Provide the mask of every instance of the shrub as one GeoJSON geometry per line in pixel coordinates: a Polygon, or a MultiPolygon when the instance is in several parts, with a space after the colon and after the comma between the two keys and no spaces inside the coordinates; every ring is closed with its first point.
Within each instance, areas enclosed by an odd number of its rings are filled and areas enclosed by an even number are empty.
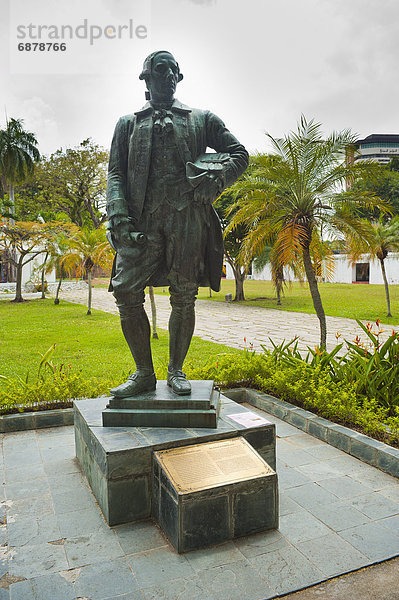
{"type": "Polygon", "coordinates": [[[325,418],[362,430],[367,434],[391,443],[397,443],[399,439],[399,411],[396,407],[395,413],[391,416],[388,409],[382,406],[373,398],[369,398],[359,393],[356,382],[336,381],[326,367],[317,357],[312,365],[312,359],[308,362],[295,358],[291,361],[285,356],[279,357],[277,352],[265,350],[263,355],[247,352],[242,356],[220,355],[214,360],[205,365],[194,366],[189,364],[186,369],[189,377],[193,379],[214,379],[216,383],[225,388],[230,387],[245,386],[255,388],[312,411],[325,418]]]}
{"type": "Polygon", "coordinates": [[[19,378],[11,378],[0,375],[0,414],[28,410],[42,410],[47,408],[64,407],[72,406],[73,399],[85,397],[96,397],[109,391],[109,388],[113,385],[113,381],[94,378],[88,379],[84,378],[81,372],[74,373],[69,365],[54,365],[51,359],[55,349],[55,344],[42,356],[36,376],[28,372],[25,379],[19,378]]]}

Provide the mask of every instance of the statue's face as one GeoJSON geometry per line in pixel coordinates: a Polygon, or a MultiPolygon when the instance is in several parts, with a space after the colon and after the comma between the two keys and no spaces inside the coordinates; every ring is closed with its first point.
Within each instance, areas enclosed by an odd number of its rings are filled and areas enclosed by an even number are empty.
{"type": "Polygon", "coordinates": [[[152,99],[159,100],[168,100],[173,98],[179,78],[179,67],[173,56],[167,53],[160,53],[155,56],[152,63],[151,75],[147,82],[147,86],[150,91],[152,99]]]}

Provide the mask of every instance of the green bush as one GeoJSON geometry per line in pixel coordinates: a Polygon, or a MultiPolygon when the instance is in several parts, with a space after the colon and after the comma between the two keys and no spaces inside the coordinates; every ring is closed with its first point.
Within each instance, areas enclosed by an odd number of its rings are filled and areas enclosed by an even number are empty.
{"type": "Polygon", "coordinates": [[[348,350],[342,357],[339,354],[344,344],[338,344],[332,352],[321,351],[317,348],[313,351],[310,347],[304,357],[298,349],[298,344],[295,339],[288,343],[284,342],[279,345],[273,344],[272,356],[287,366],[307,365],[311,369],[319,368],[328,373],[333,381],[352,387],[357,394],[375,402],[381,407],[387,409],[389,416],[396,417],[399,404],[399,333],[394,330],[384,343],[380,342],[380,337],[383,332],[378,319],[376,325],[357,323],[370,340],[369,344],[362,343],[358,335],[353,343],[345,339],[348,350]]]}
{"type": "Polygon", "coordinates": [[[279,358],[274,351],[267,351],[262,355],[248,352],[241,356],[219,355],[217,359],[204,366],[189,365],[186,369],[190,379],[214,379],[221,387],[232,387],[243,386],[252,387],[314,412],[323,417],[358,429],[376,438],[392,443],[399,443],[399,412],[398,407],[391,415],[389,409],[380,405],[375,398],[370,398],[359,393],[357,382],[335,381],[330,372],[326,369],[325,364],[310,364],[304,360],[295,359],[289,362],[286,357],[279,358]]]}
{"type": "Polygon", "coordinates": [[[51,359],[55,349],[55,343],[42,357],[36,374],[27,373],[25,379],[7,377],[0,375],[0,414],[29,410],[40,410],[58,407],[71,407],[74,399],[85,397],[95,397],[108,392],[114,381],[94,378],[86,379],[81,372],[74,373],[69,364],[54,365],[51,359]]]}

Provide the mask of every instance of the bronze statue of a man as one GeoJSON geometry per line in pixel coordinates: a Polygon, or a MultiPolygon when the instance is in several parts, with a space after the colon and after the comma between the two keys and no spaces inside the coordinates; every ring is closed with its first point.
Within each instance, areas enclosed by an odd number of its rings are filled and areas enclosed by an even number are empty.
{"type": "Polygon", "coordinates": [[[194,306],[199,285],[208,285],[219,292],[223,257],[223,240],[219,221],[212,204],[226,186],[231,185],[244,171],[248,164],[248,153],[217,116],[208,111],[189,108],[174,98],[176,86],[183,76],[174,57],[168,51],[157,51],[146,57],[140,79],[145,79],[147,104],[132,115],[122,117],[117,123],[111,147],[107,191],[108,236],[117,253],[115,259],[110,288],[113,292],[119,309],[123,333],[136,364],[136,371],[127,381],[110,391],[115,398],[125,398],[156,389],[156,383],[150,344],[150,325],[144,308],[145,286],[169,286],[172,311],[169,322],[169,362],[167,383],[177,395],[191,393],[191,387],[182,369],[194,330],[195,318],[194,306]],[[213,148],[218,154],[204,155],[207,147],[213,148]]]}

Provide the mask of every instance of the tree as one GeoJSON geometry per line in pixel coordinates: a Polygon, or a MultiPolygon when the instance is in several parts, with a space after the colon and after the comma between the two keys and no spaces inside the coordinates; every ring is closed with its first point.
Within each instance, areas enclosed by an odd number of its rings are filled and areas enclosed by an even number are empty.
{"type": "Polygon", "coordinates": [[[256,271],[260,271],[268,264],[270,264],[271,268],[272,281],[276,291],[277,306],[281,306],[281,296],[283,288],[285,282],[284,269],[282,265],[277,261],[275,259],[272,245],[265,246],[261,255],[255,257],[253,263],[254,267],[256,271]]]}
{"type": "Polygon", "coordinates": [[[236,203],[236,198],[233,194],[229,187],[221,195],[214,204],[214,207],[219,216],[224,234],[224,248],[226,259],[232,269],[235,280],[235,294],[234,301],[245,301],[244,290],[244,282],[249,272],[251,261],[249,260],[243,261],[240,252],[242,243],[247,231],[244,225],[239,224],[232,230],[227,230],[228,225],[232,217],[230,210],[232,205],[236,203]]]}
{"type": "Polygon", "coordinates": [[[6,223],[5,218],[0,224],[0,250],[6,253],[8,259],[16,268],[16,294],[13,302],[23,302],[22,291],[22,268],[42,253],[46,251],[46,244],[55,231],[59,228],[60,224],[56,222],[43,223],[35,222],[24,222],[6,223]]]}
{"type": "Polygon", "coordinates": [[[59,305],[59,294],[62,282],[66,276],[66,272],[63,263],[64,258],[69,250],[69,245],[70,237],[75,233],[76,235],[76,228],[69,224],[65,225],[69,225],[68,232],[62,231],[53,236],[47,241],[46,248],[48,255],[47,260],[41,265],[42,273],[50,273],[55,269],[58,274],[59,279],[54,300],[54,304],[59,305]]]}
{"type": "Polygon", "coordinates": [[[240,250],[242,256],[258,256],[275,237],[273,248],[278,264],[289,265],[301,261],[306,275],[313,303],[320,325],[320,348],[326,348],[326,319],[317,281],[317,266],[312,260],[311,253],[321,242],[321,228],[330,235],[338,233],[346,238],[350,244],[367,236],[367,230],[358,216],[360,209],[377,207],[384,209],[385,203],[367,191],[356,190],[353,186],[345,192],[341,191],[344,183],[355,179],[367,169],[367,165],[346,163],[345,150],[354,144],[355,138],[349,130],[334,132],[325,140],[321,134],[321,125],[302,116],[296,130],[282,139],[276,139],[267,134],[276,154],[272,156],[258,155],[257,166],[232,187],[240,198],[232,208],[235,213],[229,226],[232,231],[237,225],[244,225],[249,229],[240,250]]]}
{"type": "Polygon", "coordinates": [[[62,213],[73,223],[82,228],[98,228],[106,219],[105,211],[106,179],[108,156],[107,152],[88,138],[82,142],[77,148],[61,149],[57,151],[48,158],[43,159],[35,174],[34,182],[37,189],[37,196],[43,209],[52,212],[62,213]]]}
{"type": "Polygon", "coordinates": [[[91,315],[92,291],[92,272],[94,267],[106,268],[110,268],[113,260],[113,253],[106,238],[105,229],[102,227],[94,230],[82,229],[78,229],[71,239],[69,240],[67,252],[61,260],[60,264],[65,270],[71,274],[74,272],[79,276],[86,274],[88,281],[88,306],[87,315],[91,315]]]}
{"type": "MultiPolygon", "coordinates": [[[[399,216],[399,168],[398,166],[399,158],[393,158],[388,165],[382,165],[375,163],[370,165],[371,169],[355,182],[354,186],[360,190],[372,192],[377,196],[382,198],[390,204],[392,213],[399,216]]],[[[363,217],[373,221],[378,221],[383,215],[377,207],[372,210],[365,210],[361,213],[363,217]]]]}
{"type": "MultiPolygon", "coordinates": [[[[14,200],[14,219],[20,221],[37,221],[43,219],[47,222],[57,220],[69,221],[68,216],[60,214],[56,207],[52,208],[49,202],[50,194],[47,194],[40,182],[41,164],[39,163],[30,179],[19,185],[15,191],[14,200]]],[[[2,201],[0,198],[0,214],[6,217],[9,212],[9,200],[7,195],[2,201]]]]}
{"type": "Polygon", "coordinates": [[[399,217],[394,217],[389,223],[385,223],[381,220],[373,223],[369,221],[364,222],[369,231],[367,243],[359,244],[357,248],[351,250],[350,254],[352,262],[356,262],[362,254],[369,254],[370,259],[379,259],[381,270],[385,288],[387,307],[387,317],[392,317],[390,305],[389,287],[384,262],[389,252],[399,251],[399,217]]]}
{"type": "Polygon", "coordinates": [[[40,155],[37,145],[37,140],[34,134],[23,129],[23,120],[11,118],[6,124],[6,128],[0,131],[0,174],[4,190],[8,185],[9,195],[9,204],[10,216],[14,215],[14,186],[26,180],[33,172],[34,168],[34,164],[40,160],[40,155]]]}

